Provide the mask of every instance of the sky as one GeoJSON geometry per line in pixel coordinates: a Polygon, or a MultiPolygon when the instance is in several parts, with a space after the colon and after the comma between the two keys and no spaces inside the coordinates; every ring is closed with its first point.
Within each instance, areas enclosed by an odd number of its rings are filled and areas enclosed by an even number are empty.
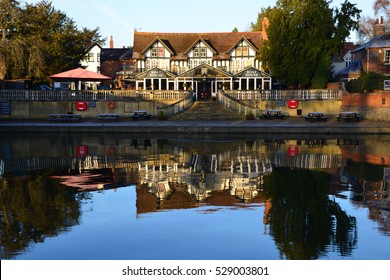
{"type": "MultiPolygon", "coordinates": [[[[134,30],[146,32],[229,32],[236,28],[240,31],[249,31],[251,22],[256,22],[258,14],[262,8],[275,5],[276,0],[241,0],[237,1],[227,0],[198,0],[194,1],[172,0],[149,0],[145,1],[133,0],[49,0],[56,10],[61,10],[70,18],[74,20],[80,29],[84,27],[91,29],[99,27],[102,37],[107,40],[105,47],[109,47],[109,38],[113,35],[114,47],[118,48],[132,46],[134,30]]],[[[373,16],[373,0],[348,0],[362,10],[362,16],[373,16]]],[[[22,3],[36,4],[42,0],[18,0],[22,3]]],[[[345,0],[333,0],[331,5],[338,6],[345,0]]],[[[356,36],[352,35],[350,40],[355,41],[356,36]]]]}

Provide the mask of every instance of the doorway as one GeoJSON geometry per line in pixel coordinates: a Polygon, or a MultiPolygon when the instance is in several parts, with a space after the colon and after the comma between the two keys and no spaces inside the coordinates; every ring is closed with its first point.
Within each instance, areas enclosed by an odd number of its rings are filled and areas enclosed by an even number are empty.
{"type": "Polygon", "coordinates": [[[210,99],[211,95],[211,79],[203,78],[197,80],[197,89],[198,99],[201,100],[206,100],[210,99]]]}

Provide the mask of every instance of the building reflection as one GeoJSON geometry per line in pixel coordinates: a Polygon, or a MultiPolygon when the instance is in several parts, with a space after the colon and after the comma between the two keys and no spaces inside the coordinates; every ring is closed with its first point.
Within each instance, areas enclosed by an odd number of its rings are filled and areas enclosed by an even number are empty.
{"type": "MultiPolygon", "coordinates": [[[[54,215],[47,213],[51,218],[40,217],[55,226],[31,236],[26,233],[22,238],[18,236],[19,227],[31,229],[35,225],[30,223],[33,218],[19,215],[7,215],[8,222],[2,219],[2,227],[14,233],[9,236],[2,235],[3,244],[9,244],[8,250],[12,250],[11,238],[20,240],[19,251],[28,246],[28,241],[66,231],[66,227],[77,225],[79,220],[79,202],[93,190],[103,190],[136,185],[136,215],[163,210],[193,208],[205,205],[244,207],[254,203],[264,208],[263,223],[286,258],[314,259],[320,257],[328,243],[336,246],[347,256],[356,244],[356,223],[327,196],[332,195],[349,199],[358,207],[368,207],[370,218],[379,224],[379,230],[386,234],[390,233],[389,217],[390,197],[390,141],[367,139],[274,139],[186,141],[182,138],[162,139],[140,137],[67,137],[29,138],[24,137],[8,140],[0,139],[0,181],[3,187],[0,195],[2,207],[16,213],[20,210],[17,205],[32,204],[20,182],[28,182],[32,188],[42,184],[57,191],[54,196],[64,195],[65,205],[58,206],[58,222],[49,219],[57,219],[54,215]],[[72,218],[65,217],[60,213],[72,213],[72,218]],[[336,232],[344,224],[344,233],[336,232]],[[10,183],[21,188],[9,188],[10,183]],[[324,218],[318,219],[318,212],[324,218]],[[306,246],[309,241],[313,246],[306,246]],[[323,237],[320,242],[317,237],[323,237]]],[[[45,204],[47,199],[56,200],[41,190],[39,203],[45,204]]],[[[32,215],[39,216],[33,210],[32,215]]]]}

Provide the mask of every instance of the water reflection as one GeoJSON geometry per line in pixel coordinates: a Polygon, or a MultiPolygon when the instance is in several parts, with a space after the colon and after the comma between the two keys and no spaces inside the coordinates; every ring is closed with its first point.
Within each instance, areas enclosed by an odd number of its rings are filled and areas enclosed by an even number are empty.
{"type": "Polygon", "coordinates": [[[178,137],[155,138],[143,135],[113,135],[109,137],[100,135],[56,136],[15,135],[0,138],[0,158],[1,254],[1,259],[9,259],[30,249],[33,243],[45,242],[46,237],[57,236],[80,224],[82,204],[93,199],[91,192],[136,185],[136,216],[165,210],[198,208],[207,205],[242,208],[251,205],[262,205],[264,209],[263,223],[267,234],[272,237],[282,259],[316,259],[325,257],[331,252],[337,252],[340,257],[351,256],[359,243],[357,218],[352,216],[335,201],[339,198],[347,200],[355,206],[369,209],[369,219],[375,221],[381,234],[390,235],[389,213],[390,205],[390,139],[386,138],[312,138],[282,137],[262,139],[254,136],[244,139],[232,139],[225,136],[217,139],[185,139],[178,137]]]}

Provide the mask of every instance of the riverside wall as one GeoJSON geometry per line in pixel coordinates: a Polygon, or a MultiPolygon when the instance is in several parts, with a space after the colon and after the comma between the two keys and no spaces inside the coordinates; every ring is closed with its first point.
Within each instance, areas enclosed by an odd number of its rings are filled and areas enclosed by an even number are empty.
{"type": "Polygon", "coordinates": [[[157,106],[162,104],[156,101],[130,101],[114,102],[114,108],[109,108],[108,101],[99,101],[87,102],[87,109],[84,111],[77,111],[75,101],[28,101],[25,100],[21,101],[10,101],[11,114],[3,115],[5,114],[0,115],[0,120],[11,120],[15,119],[20,120],[48,119],[49,114],[65,114],[69,112],[80,114],[84,118],[96,118],[100,114],[117,114],[121,116],[127,116],[136,110],[147,110],[153,115],[157,115],[157,106]]]}

